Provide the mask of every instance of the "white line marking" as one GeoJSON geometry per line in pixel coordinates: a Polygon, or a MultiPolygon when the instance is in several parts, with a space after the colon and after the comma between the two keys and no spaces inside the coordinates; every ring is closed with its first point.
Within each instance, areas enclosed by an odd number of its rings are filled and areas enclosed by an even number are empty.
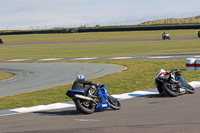
{"type": "MultiPolygon", "coordinates": [[[[168,59],[173,58],[182,57],[180,56],[165,56],[159,57],[155,56],[157,57],[113,57],[107,58],[109,57],[105,58],[107,57],[103,58],[105,57],[96,58],[98,57],[90,58],[57,58],[41,59],[20,59],[4,60],[0,60],[0,62],[14,62],[29,61],[44,61],[59,60],[93,60],[97,59],[95,60],[101,59],[105,59],[107,60],[112,59],[110,60],[115,59],[142,59],[140,58],[145,59],[160,59],[158,58],[163,59],[161,58],[165,59],[170,58],[168,59]]],[[[195,58],[200,57],[200,56],[188,56],[188,58],[195,58]]]]}
{"type": "Polygon", "coordinates": [[[172,58],[172,56],[165,56],[163,57],[147,57],[150,58],[155,59],[164,58],[164,59],[168,58],[172,58]]]}
{"type": "Polygon", "coordinates": [[[64,58],[50,58],[48,59],[38,59],[41,61],[47,61],[56,60],[60,60],[64,58]]]}
{"type": "Polygon", "coordinates": [[[85,122],[92,121],[93,122],[97,122],[101,120],[88,119],[75,119],[76,121],[85,122]]]}

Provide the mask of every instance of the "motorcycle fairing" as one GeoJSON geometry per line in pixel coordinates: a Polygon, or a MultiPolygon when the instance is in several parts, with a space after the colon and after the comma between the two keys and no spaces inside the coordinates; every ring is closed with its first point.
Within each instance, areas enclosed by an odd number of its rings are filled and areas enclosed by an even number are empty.
{"type": "Polygon", "coordinates": [[[78,94],[85,95],[87,93],[85,91],[81,90],[70,90],[68,91],[67,91],[66,95],[70,97],[73,97],[73,94],[78,94]]]}
{"type": "Polygon", "coordinates": [[[103,85],[99,88],[98,95],[101,99],[103,101],[97,105],[96,108],[99,109],[97,108],[101,109],[110,107],[109,102],[108,104],[107,90],[105,85],[103,85]]]}

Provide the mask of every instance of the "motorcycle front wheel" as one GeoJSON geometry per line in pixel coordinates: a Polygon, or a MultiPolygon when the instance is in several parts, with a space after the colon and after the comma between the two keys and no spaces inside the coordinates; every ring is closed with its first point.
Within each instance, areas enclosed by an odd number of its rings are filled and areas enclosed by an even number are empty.
{"type": "Polygon", "coordinates": [[[195,92],[195,90],[191,85],[187,84],[187,87],[189,94],[194,94],[195,92]]]}
{"type": "Polygon", "coordinates": [[[86,114],[90,114],[94,112],[95,110],[95,104],[89,101],[85,100],[83,100],[75,99],[74,102],[76,106],[77,110],[78,110],[83,113],[86,114]]]}
{"type": "Polygon", "coordinates": [[[174,86],[168,83],[164,83],[162,87],[163,90],[171,97],[177,97],[179,94],[178,89],[174,87],[172,87],[174,86]]]}
{"type": "Polygon", "coordinates": [[[119,110],[121,107],[121,105],[119,101],[115,98],[109,95],[108,96],[108,101],[110,105],[110,109],[111,108],[114,110],[119,110]]]}

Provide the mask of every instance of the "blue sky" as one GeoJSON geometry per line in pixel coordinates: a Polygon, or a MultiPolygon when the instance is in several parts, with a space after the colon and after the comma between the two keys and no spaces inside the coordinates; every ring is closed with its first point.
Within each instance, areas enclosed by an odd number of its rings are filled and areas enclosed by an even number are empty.
{"type": "Polygon", "coordinates": [[[155,19],[172,18],[177,18],[190,17],[200,15],[200,0],[163,0],[165,1],[157,0],[0,0],[1,9],[0,10],[0,30],[27,29],[33,28],[35,29],[39,28],[66,27],[77,27],[81,25],[93,26],[98,24],[99,25],[112,25],[133,24],[137,24],[146,21],[155,19]]]}

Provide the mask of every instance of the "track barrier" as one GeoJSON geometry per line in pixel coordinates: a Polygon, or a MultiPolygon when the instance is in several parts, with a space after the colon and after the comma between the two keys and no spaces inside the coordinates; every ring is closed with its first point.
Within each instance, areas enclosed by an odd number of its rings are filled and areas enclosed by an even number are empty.
{"type": "Polygon", "coordinates": [[[200,59],[198,58],[186,58],[186,71],[190,71],[195,70],[193,71],[197,70],[200,70],[200,59]]]}
{"type": "Polygon", "coordinates": [[[196,70],[200,70],[200,59],[198,59],[200,58],[196,59],[196,70]]]}

